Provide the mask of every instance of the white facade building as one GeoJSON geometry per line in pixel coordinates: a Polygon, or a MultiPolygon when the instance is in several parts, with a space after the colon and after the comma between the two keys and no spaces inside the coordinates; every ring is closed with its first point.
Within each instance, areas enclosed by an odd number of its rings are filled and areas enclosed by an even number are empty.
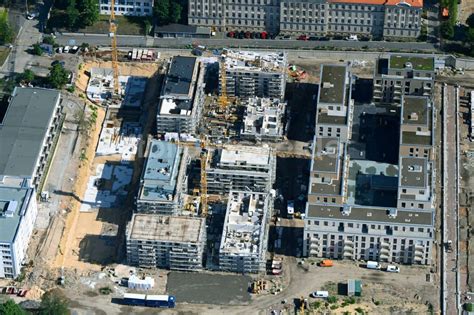
{"type": "MultiPolygon", "coordinates": [[[[133,0],[119,0],[115,2],[115,15],[142,16],[151,16],[153,13],[153,8],[154,0],[139,0],[141,1],[133,0]]],[[[100,14],[105,15],[110,15],[111,11],[111,0],[100,0],[100,14]]]]}

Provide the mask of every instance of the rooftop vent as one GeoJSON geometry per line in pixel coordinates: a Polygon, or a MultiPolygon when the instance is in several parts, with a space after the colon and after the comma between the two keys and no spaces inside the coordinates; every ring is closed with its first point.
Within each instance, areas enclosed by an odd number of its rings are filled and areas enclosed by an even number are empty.
{"type": "Polygon", "coordinates": [[[5,206],[3,210],[3,211],[2,215],[5,217],[13,217],[13,216],[18,205],[18,202],[14,200],[10,201],[8,201],[5,206]]]}
{"type": "Polygon", "coordinates": [[[347,205],[344,205],[342,211],[342,215],[345,216],[349,216],[351,213],[351,206],[347,205]]]}
{"type": "Polygon", "coordinates": [[[329,82],[323,82],[323,86],[322,87],[326,89],[327,88],[333,88],[334,86],[335,85],[329,82]]]}
{"type": "Polygon", "coordinates": [[[408,167],[408,171],[411,172],[422,172],[422,166],[420,165],[411,165],[409,166],[408,167]]]}
{"type": "Polygon", "coordinates": [[[396,218],[397,214],[397,209],[395,208],[391,208],[393,209],[389,209],[387,210],[389,218],[396,218]]]}
{"type": "Polygon", "coordinates": [[[414,121],[418,121],[418,114],[414,112],[412,113],[409,115],[408,114],[408,119],[414,121]]]}
{"type": "Polygon", "coordinates": [[[412,69],[413,67],[412,63],[410,62],[406,62],[404,65],[404,67],[408,69],[412,69]]]}

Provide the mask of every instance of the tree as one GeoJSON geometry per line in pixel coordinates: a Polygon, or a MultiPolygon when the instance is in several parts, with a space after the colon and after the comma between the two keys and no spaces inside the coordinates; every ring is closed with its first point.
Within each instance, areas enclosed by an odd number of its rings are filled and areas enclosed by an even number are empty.
{"type": "Polygon", "coordinates": [[[179,3],[175,2],[171,2],[170,11],[169,21],[172,23],[177,23],[180,21],[182,12],[182,7],[179,3]]]}
{"type": "Polygon", "coordinates": [[[472,46],[474,43],[474,27],[470,27],[468,30],[466,35],[467,43],[470,43],[472,46]]]}
{"type": "Polygon", "coordinates": [[[35,77],[35,73],[31,70],[30,69],[26,69],[20,76],[20,81],[32,82],[33,81],[35,77]]]}
{"type": "Polygon", "coordinates": [[[155,15],[158,20],[158,24],[161,25],[165,25],[169,23],[170,7],[170,1],[168,0],[155,0],[154,11],[155,15]]]}
{"type": "Polygon", "coordinates": [[[0,44],[10,43],[13,41],[14,37],[14,33],[12,28],[9,23],[7,10],[5,9],[4,11],[0,13],[0,44]]]}
{"type": "Polygon", "coordinates": [[[58,291],[49,291],[42,296],[41,301],[41,308],[39,312],[40,315],[65,315],[69,314],[68,306],[68,302],[66,298],[58,291]]]}
{"type": "Polygon", "coordinates": [[[474,28],[474,13],[473,13],[467,18],[466,23],[470,28],[474,28]]]}
{"type": "Polygon", "coordinates": [[[17,304],[12,300],[9,300],[2,304],[0,304],[0,315],[26,315],[27,313],[17,304]]]}
{"type": "Polygon", "coordinates": [[[78,9],[76,7],[76,1],[74,0],[70,0],[69,4],[66,10],[67,18],[67,24],[70,29],[71,27],[71,29],[76,27],[80,17],[80,13],[78,9]]]}
{"type": "Polygon", "coordinates": [[[55,64],[51,69],[51,70],[48,76],[48,81],[54,88],[59,89],[63,87],[69,80],[69,71],[63,68],[64,67],[60,64],[55,64]]]}
{"type": "Polygon", "coordinates": [[[452,23],[449,22],[451,21],[446,21],[441,24],[441,33],[444,38],[451,39],[454,37],[454,27],[452,23]]]}
{"type": "Polygon", "coordinates": [[[37,44],[33,44],[33,49],[32,51],[34,55],[36,55],[41,56],[43,53],[43,49],[41,48],[39,43],[35,43],[37,44]]]}
{"type": "Polygon", "coordinates": [[[48,44],[54,46],[56,44],[55,39],[51,36],[44,36],[43,41],[43,43],[48,44]]]}
{"type": "Polygon", "coordinates": [[[99,12],[98,1],[94,0],[79,0],[76,7],[81,14],[80,16],[81,18],[81,22],[82,26],[89,26],[95,23],[99,18],[99,12]]]}

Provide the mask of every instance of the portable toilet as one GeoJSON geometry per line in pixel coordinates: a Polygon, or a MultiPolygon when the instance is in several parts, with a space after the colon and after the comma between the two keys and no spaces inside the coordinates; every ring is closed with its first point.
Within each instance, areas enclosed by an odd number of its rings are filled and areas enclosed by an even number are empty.
{"type": "Polygon", "coordinates": [[[347,295],[350,296],[361,296],[362,291],[362,287],[361,280],[349,279],[347,285],[347,295]]]}

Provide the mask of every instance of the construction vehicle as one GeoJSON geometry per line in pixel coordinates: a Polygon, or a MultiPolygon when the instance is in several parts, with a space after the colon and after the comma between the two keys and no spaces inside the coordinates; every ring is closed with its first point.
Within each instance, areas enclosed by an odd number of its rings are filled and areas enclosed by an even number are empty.
{"type": "Polygon", "coordinates": [[[117,25],[115,19],[115,0],[111,0],[111,10],[109,22],[109,35],[111,38],[111,48],[112,62],[113,78],[114,96],[117,96],[119,93],[119,82],[118,75],[119,77],[118,63],[117,40],[116,35],[117,29],[117,25]]]}
{"type": "Polygon", "coordinates": [[[325,259],[318,263],[320,264],[317,264],[321,267],[333,267],[333,265],[334,265],[332,260],[328,259],[325,259]]]}
{"type": "Polygon", "coordinates": [[[305,314],[305,300],[303,296],[302,296],[299,301],[300,305],[299,304],[300,310],[300,314],[305,314]]]}

